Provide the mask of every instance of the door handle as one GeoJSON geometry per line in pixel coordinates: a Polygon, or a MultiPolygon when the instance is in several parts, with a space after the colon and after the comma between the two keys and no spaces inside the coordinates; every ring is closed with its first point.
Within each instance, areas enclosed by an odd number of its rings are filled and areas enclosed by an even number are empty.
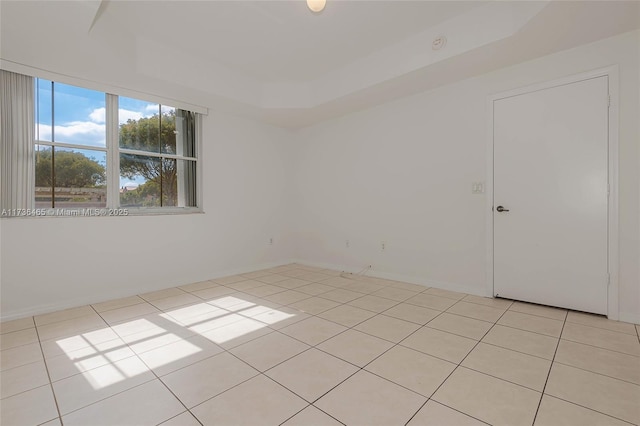
{"type": "Polygon", "coordinates": [[[509,212],[509,210],[504,208],[503,206],[498,206],[496,209],[497,212],[509,212]]]}

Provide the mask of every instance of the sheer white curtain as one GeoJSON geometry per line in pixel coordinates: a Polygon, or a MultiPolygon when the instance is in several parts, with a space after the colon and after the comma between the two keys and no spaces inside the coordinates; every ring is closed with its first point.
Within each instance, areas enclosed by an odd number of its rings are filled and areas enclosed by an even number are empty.
{"type": "Polygon", "coordinates": [[[34,197],[35,166],[34,149],[35,116],[34,109],[34,78],[0,69],[0,209],[33,209],[34,197]]]}

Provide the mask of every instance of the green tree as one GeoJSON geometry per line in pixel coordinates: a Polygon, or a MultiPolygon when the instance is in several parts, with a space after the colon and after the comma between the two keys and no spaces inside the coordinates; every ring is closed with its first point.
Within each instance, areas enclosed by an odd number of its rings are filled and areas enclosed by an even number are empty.
{"type": "MultiPolygon", "coordinates": [[[[177,169],[175,160],[155,157],[127,154],[120,154],[120,174],[126,178],[134,179],[139,176],[144,178],[146,182],[135,190],[122,195],[123,203],[127,202],[132,204],[145,205],[145,200],[162,200],[162,206],[177,206],[177,169]]],[[[119,140],[120,148],[167,154],[176,154],[176,134],[175,111],[171,110],[160,114],[135,120],[131,119],[120,125],[119,140]]]]}
{"type": "Polygon", "coordinates": [[[132,190],[126,190],[120,194],[120,200],[121,206],[132,206],[155,207],[160,206],[159,198],[160,190],[160,186],[154,181],[148,181],[132,190]]]}
{"type": "Polygon", "coordinates": [[[104,186],[106,182],[106,174],[105,167],[93,158],[90,158],[79,152],[56,150],[54,160],[52,162],[52,148],[39,150],[36,154],[36,180],[35,185],[38,187],[53,187],[53,178],[51,170],[53,162],[55,165],[55,187],[92,188],[104,186]]]}

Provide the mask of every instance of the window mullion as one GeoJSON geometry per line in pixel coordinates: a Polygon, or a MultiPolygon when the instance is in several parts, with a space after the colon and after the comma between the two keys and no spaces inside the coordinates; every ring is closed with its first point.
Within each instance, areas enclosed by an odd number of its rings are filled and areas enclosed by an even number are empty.
{"type": "Polygon", "coordinates": [[[110,94],[106,94],[106,135],[107,157],[107,207],[115,209],[119,207],[119,185],[120,181],[119,160],[119,142],[118,135],[119,131],[118,110],[118,96],[110,94]]]}
{"type": "Polygon", "coordinates": [[[199,159],[196,157],[187,157],[180,155],[160,153],[161,154],[150,151],[136,150],[123,148],[119,151],[122,153],[137,155],[149,157],[162,158],[166,158],[178,160],[196,161],[199,159]]]}

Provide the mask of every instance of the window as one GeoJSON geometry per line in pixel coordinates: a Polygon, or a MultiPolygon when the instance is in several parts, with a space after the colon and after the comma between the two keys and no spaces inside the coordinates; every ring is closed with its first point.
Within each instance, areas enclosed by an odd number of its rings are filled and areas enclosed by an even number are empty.
{"type": "Polygon", "coordinates": [[[196,133],[198,113],[155,103],[113,95],[41,79],[35,79],[35,207],[60,209],[109,208],[124,208],[141,211],[159,211],[180,210],[197,207],[196,186],[197,154],[196,133]]]}
{"type": "Polygon", "coordinates": [[[150,103],[128,98],[119,97],[119,156],[121,185],[120,196],[120,205],[124,207],[132,206],[139,207],[184,207],[195,206],[195,172],[196,168],[195,147],[195,113],[162,105],[150,103]],[[143,111],[149,114],[138,118],[137,111],[143,111]]]}
{"type": "Polygon", "coordinates": [[[106,134],[106,127],[103,119],[96,118],[96,111],[105,111],[106,94],[40,79],[36,79],[35,178],[35,208],[57,207],[62,208],[106,208],[107,202],[106,159],[107,155],[106,134]]]}

